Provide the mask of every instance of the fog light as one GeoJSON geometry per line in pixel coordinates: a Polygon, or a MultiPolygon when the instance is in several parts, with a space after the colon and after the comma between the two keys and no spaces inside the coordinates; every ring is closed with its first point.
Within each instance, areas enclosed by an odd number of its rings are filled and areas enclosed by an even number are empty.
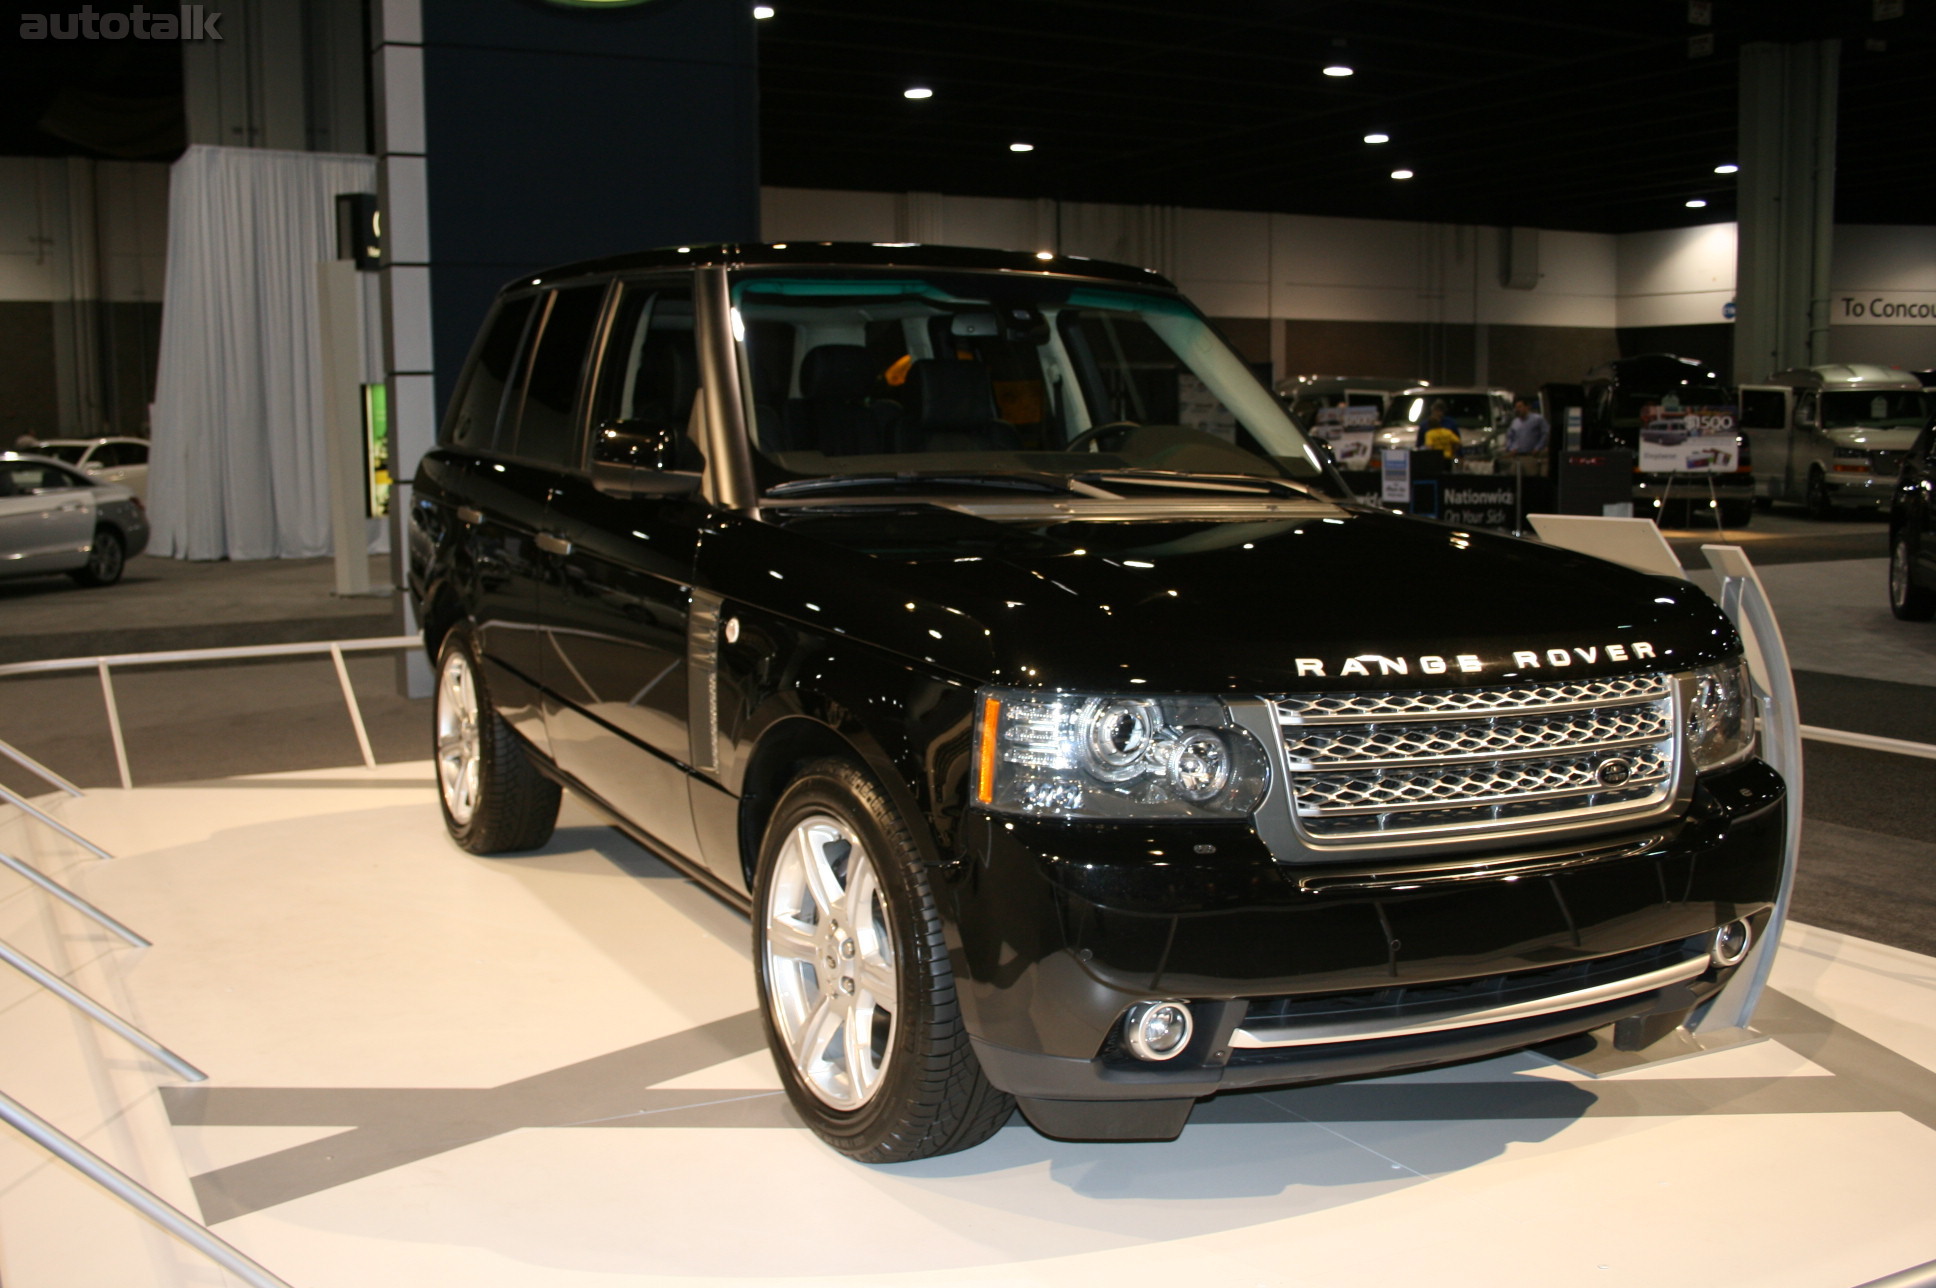
{"type": "Polygon", "coordinates": [[[1730,967],[1739,964],[1749,952],[1753,939],[1752,928],[1747,921],[1737,919],[1718,928],[1713,934],[1710,950],[1711,961],[1717,966],[1730,967]]]}
{"type": "Polygon", "coordinates": [[[1130,1050],[1140,1059],[1151,1061],[1166,1061],[1179,1055],[1188,1047],[1193,1031],[1193,1020],[1188,1006],[1178,1001],[1141,1002],[1130,1008],[1125,1018],[1125,1038],[1130,1050]]]}

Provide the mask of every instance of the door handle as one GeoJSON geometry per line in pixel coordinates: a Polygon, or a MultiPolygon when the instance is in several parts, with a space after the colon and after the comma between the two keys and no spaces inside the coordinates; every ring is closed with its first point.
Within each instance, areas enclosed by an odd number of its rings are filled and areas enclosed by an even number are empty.
{"type": "Polygon", "coordinates": [[[87,508],[85,503],[76,502],[72,503],[64,504],[58,507],[58,512],[71,512],[82,511],[87,508]]]}
{"type": "Polygon", "coordinates": [[[548,553],[561,556],[569,555],[572,549],[572,543],[565,538],[546,532],[538,532],[534,538],[539,549],[548,553]]]}
{"type": "Polygon", "coordinates": [[[466,506],[459,506],[456,512],[459,519],[464,523],[471,526],[477,526],[483,522],[484,516],[482,512],[474,508],[466,506]]]}

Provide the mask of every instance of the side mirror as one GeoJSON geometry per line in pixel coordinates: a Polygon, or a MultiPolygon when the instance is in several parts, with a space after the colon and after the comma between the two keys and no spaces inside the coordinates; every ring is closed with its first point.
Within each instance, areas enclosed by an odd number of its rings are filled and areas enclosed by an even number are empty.
{"type": "Polygon", "coordinates": [[[684,433],[666,422],[633,421],[604,422],[593,434],[591,470],[594,487],[602,493],[618,497],[666,497],[690,494],[698,489],[702,478],[698,453],[684,433]]]}

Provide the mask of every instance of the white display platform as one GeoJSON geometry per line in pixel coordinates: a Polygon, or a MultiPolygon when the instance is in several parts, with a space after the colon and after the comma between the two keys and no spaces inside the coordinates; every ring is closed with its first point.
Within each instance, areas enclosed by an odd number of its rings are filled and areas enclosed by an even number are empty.
{"type": "MultiPolygon", "coordinates": [[[[0,980],[0,1085],[300,1288],[575,1288],[670,1284],[1226,1285],[1661,1286],[1743,1283],[1763,1288],[1847,1288],[1929,1259],[1936,1225],[1936,960],[1792,924],[1756,1023],[1773,1041],[1593,1080],[1525,1054],[1398,1078],[1217,1098],[1172,1145],[1074,1145],[1047,1140],[1017,1121],[976,1151],[923,1163],[872,1169],[840,1160],[794,1122],[760,1048],[744,921],[568,802],[565,828],[534,857],[480,860],[447,843],[427,763],[41,798],[38,803],[119,857],[107,863],[0,808],[0,848],[33,862],[155,941],[127,949],[11,874],[0,871],[0,936],[62,973],[212,1075],[192,1090],[11,974],[0,980]]],[[[10,1288],[134,1288],[232,1282],[12,1132],[0,1127],[0,1280],[10,1288]]]]}

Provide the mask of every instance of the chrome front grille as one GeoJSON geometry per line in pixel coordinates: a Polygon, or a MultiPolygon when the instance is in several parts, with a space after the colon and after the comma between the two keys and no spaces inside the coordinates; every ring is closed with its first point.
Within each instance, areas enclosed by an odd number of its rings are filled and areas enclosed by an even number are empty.
{"type": "Polygon", "coordinates": [[[1679,753],[1672,677],[1648,676],[1461,690],[1289,696],[1276,703],[1297,827],[1314,843],[1343,845],[1415,840],[1597,822],[1657,812],[1668,805],[1675,787],[1679,753]]]}

